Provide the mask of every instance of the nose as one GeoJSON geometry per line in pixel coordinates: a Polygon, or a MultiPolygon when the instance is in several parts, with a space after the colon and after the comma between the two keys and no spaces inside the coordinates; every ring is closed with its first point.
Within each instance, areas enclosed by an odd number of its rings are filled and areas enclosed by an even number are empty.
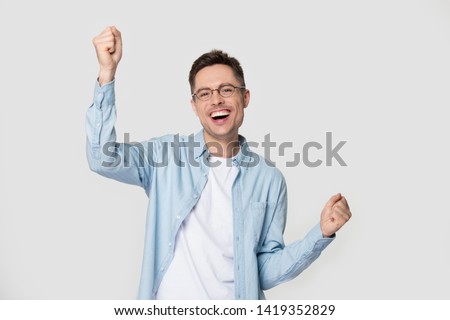
{"type": "Polygon", "coordinates": [[[211,103],[215,105],[222,104],[224,102],[224,98],[219,94],[219,89],[214,89],[213,91],[212,89],[211,103]]]}

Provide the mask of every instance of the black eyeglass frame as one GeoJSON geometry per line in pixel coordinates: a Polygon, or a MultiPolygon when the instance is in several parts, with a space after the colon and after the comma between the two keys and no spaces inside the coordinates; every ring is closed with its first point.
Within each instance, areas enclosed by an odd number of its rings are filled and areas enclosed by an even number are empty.
{"type": "Polygon", "coordinates": [[[213,95],[213,91],[217,91],[220,96],[226,98],[233,96],[237,88],[238,89],[246,89],[246,87],[244,86],[235,86],[231,84],[228,83],[220,85],[217,89],[204,88],[197,90],[197,92],[196,93],[192,93],[191,96],[192,98],[196,97],[197,98],[201,101],[206,101],[210,100],[213,95]],[[198,92],[204,90],[209,90],[211,94],[210,95],[208,98],[209,99],[203,99],[198,96],[198,92]],[[233,87],[234,90],[233,91],[230,95],[225,95],[225,96],[219,91],[224,87],[233,87]]]}

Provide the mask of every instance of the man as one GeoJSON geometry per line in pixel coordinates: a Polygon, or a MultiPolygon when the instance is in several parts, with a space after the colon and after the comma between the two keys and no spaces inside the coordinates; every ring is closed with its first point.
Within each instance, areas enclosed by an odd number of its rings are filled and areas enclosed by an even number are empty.
{"type": "Polygon", "coordinates": [[[340,193],[332,196],[321,213],[320,222],[301,240],[285,246],[283,238],[287,207],[287,192],[284,177],[278,169],[258,155],[250,151],[245,140],[238,132],[244,117],[244,110],[250,102],[250,91],[246,89],[243,71],[237,60],[220,51],[215,50],[203,55],[193,63],[189,78],[192,95],[191,105],[203,128],[199,133],[190,136],[168,135],[150,140],[142,144],[117,144],[114,127],[115,117],[114,76],[122,54],[121,33],[114,27],[109,27],[93,39],[100,68],[93,103],[87,112],[87,153],[90,169],[104,176],[143,187],[149,198],[143,263],[138,299],[264,299],[263,291],[295,277],[312,263],[332,240],[336,233],[352,216],[346,200],[340,193]]]}

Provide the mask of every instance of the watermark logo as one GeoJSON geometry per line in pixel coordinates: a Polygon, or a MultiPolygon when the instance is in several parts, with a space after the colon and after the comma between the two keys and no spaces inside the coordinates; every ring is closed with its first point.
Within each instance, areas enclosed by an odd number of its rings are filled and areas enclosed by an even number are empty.
{"type": "MultiPolygon", "coordinates": [[[[151,140],[144,142],[130,142],[130,133],[124,133],[124,143],[108,142],[102,146],[102,155],[109,159],[102,162],[102,167],[116,167],[120,165],[124,167],[136,166],[141,167],[147,166],[156,167],[165,167],[171,164],[181,167],[190,166],[199,167],[202,160],[206,166],[215,167],[221,164],[220,160],[211,162],[204,156],[196,160],[194,150],[202,147],[199,142],[194,140],[194,134],[189,135],[187,141],[181,140],[178,134],[173,136],[173,141],[157,141],[151,140]]],[[[278,161],[271,158],[274,151],[276,158],[285,160],[283,165],[287,167],[296,167],[302,164],[307,167],[314,168],[324,165],[328,167],[336,165],[343,167],[348,166],[339,152],[346,145],[347,141],[333,142],[333,132],[325,132],[325,142],[313,141],[308,141],[298,148],[291,142],[280,142],[272,141],[270,133],[266,134],[262,142],[247,141],[248,149],[242,148],[241,152],[247,160],[244,164],[248,167],[257,166],[261,160],[252,151],[262,154],[267,164],[271,166],[276,166],[278,161]],[[320,155],[313,156],[313,152],[320,155]],[[289,151],[293,154],[288,156],[289,151]]],[[[224,149],[219,143],[209,142],[207,148],[221,154],[224,149]]],[[[227,159],[227,165],[232,165],[231,159],[227,159]]]]}

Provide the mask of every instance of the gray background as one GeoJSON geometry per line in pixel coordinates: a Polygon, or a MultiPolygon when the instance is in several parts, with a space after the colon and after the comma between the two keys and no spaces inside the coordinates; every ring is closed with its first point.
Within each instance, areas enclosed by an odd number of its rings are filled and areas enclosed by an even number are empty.
{"type": "MultiPolygon", "coordinates": [[[[237,57],[242,63],[252,97],[241,132],[251,141],[261,142],[268,132],[276,143],[291,141],[294,146],[284,157],[272,156],[287,178],[290,199],[286,243],[303,237],[318,220],[323,205],[333,193],[342,192],[349,200],[354,216],[316,263],[296,279],[267,292],[269,299],[450,299],[449,202],[449,131],[448,120],[450,73],[450,2],[446,1],[250,1],[70,1],[0,1],[0,288],[0,299],[132,299],[136,296],[141,264],[147,198],[141,189],[103,178],[89,171],[85,155],[84,117],[91,100],[98,68],[91,39],[109,25],[115,24],[123,33],[124,55],[117,74],[118,136],[122,139],[126,131],[135,142],[167,133],[191,134],[201,127],[190,107],[187,74],[194,59],[213,48],[220,48],[237,57]],[[288,169],[285,163],[310,140],[324,144],[326,131],[333,131],[333,139],[348,141],[339,153],[349,165],[311,168],[302,165],[288,169]]],[[[324,156],[322,150],[311,153],[313,160],[324,156]]]]}

